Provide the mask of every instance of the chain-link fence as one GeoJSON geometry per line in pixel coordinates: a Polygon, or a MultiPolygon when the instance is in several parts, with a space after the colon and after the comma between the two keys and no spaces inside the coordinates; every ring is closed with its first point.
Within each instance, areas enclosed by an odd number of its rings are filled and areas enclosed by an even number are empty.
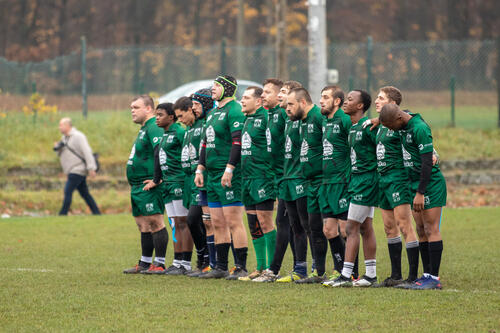
{"type": "MultiPolygon", "coordinates": [[[[485,103],[496,109],[497,79],[499,58],[498,45],[494,40],[474,41],[439,41],[371,43],[369,38],[367,43],[337,43],[328,45],[328,66],[339,71],[339,84],[345,89],[358,88],[369,89],[373,94],[379,86],[391,84],[407,92],[424,92],[449,91],[451,83],[455,82],[457,91],[464,92],[486,92],[490,94],[485,103]]],[[[164,47],[160,46],[118,47],[103,49],[90,49],[85,53],[86,65],[87,91],[89,95],[133,94],[153,92],[165,93],[184,83],[200,79],[212,78],[221,73],[229,73],[239,78],[260,82],[267,77],[274,76],[277,67],[274,47],[261,46],[245,47],[230,46],[223,43],[209,47],[164,47]]],[[[79,51],[68,55],[38,63],[16,63],[0,58],[0,88],[2,92],[17,95],[30,95],[35,84],[38,91],[44,94],[61,96],[82,94],[82,56],[79,51]]],[[[307,87],[308,71],[308,47],[291,47],[287,48],[288,78],[303,82],[307,87]]],[[[470,101],[472,105],[478,101],[470,101]]]]}

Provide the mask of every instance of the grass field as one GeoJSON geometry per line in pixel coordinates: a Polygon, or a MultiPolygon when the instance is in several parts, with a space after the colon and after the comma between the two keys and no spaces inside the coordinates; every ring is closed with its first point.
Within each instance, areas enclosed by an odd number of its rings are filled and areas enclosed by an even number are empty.
{"type": "MultiPolygon", "coordinates": [[[[131,216],[123,215],[32,218],[16,218],[0,220],[0,234],[4,237],[0,247],[0,331],[165,331],[169,330],[198,331],[381,331],[464,331],[497,332],[500,328],[500,286],[498,282],[500,253],[498,240],[499,230],[500,208],[481,208],[477,209],[445,209],[442,228],[445,248],[441,272],[444,290],[419,292],[391,289],[328,289],[318,286],[302,286],[220,281],[205,281],[184,277],[152,276],[127,276],[121,273],[122,269],[135,263],[139,256],[138,233],[131,216]]],[[[378,242],[378,279],[388,276],[389,262],[380,217],[377,212],[375,224],[378,242]]],[[[288,251],[282,272],[287,272],[291,267],[291,259],[288,251]]],[[[256,264],[252,247],[249,252],[249,269],[256,264]]],[[[170,243],[167,260],[172,260],[172,247],[170,243]]],[[[330,270],[332,263],[329,257],[328,264],[330,270]]]]}

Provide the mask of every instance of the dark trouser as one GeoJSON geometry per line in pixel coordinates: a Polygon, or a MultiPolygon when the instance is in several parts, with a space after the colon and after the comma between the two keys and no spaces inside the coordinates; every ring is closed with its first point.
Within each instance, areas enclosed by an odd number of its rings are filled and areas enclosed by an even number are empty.
{"type": "Polygon", "coordinates": [[[295,252],[293,240],[290,236],[291,232],[291,228],[285,206],[285,200],[279,199],[277,208],[276,219],[277,230],[276,239],[276,243],[275,252],[272,263],[270,265],[270,269],[276,274],[278,273],[281,267],[283,259],[289,243],[291,248],[295,265],[295,252]]]}
{"type": "Polygon", "coordinates": [[[76,188],[81,196],[85,201],[91,210],[93,215],[99,215],[100,213],[99,209],[96,204],[93,198],[90,194],[87,185],[85,176],[69,173],[66,184],[64,190],[64,199],[62,207],[58,215],[67,215],[69,209],[71,205],[73,192],[76,188]]]}
{"type": "Polygon", "coordinates": [[[306,261],[307,253],[307,248],[308,244],[307,241],[308,237],[305,229],[308,225],[307,202],[307,197],[297,199],[296,201],[286,201],[285,203],[286,209],[288,213],[289,219],[293,232],[293,236],[295,248],[295,252],[296,260],[300,262],[306,261]]]}

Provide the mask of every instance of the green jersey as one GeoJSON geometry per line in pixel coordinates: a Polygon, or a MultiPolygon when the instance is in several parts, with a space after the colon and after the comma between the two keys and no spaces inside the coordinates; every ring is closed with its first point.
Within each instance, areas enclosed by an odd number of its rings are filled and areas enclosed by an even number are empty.
{"type": "Polygon", "coordinates": [[[218,108],[211,111],[207,117],[205,127],[206,151],[206,169],[210,172],[219,172],[224,171],[228,162],[232,145],[232,132],[241,131],[246,118],[245,117],[241,110],[241,105],[234,100],[232,100],[221,108],[218,108]]]}
{"type": "Polygon", "coordinates": [[[164,131],[156,125],[155,118],[153,117],[145,122],[145,123],[141,128],[132,148],[127,164],[127,168],[126,172],[128,181],[130,185],[141,185],[144,180],[152,179],[154,174],[154,147],[159,144],[163,135],[164,131]]]}
{"type": "Polygon", "coordinates": [[[376,149],[377,161],[377,166],[378,172],[382,175],[386,173],[390,170],[400,169],[404,170],[402,148],[401,143],[401,139],[399,131],[394,131],[382,125],[380,125],[377,132],[376,139],[377,145],[376,149]]]}
{"type": "Polygon", "coordinates": [[[285,141],[284,162],[283,167],[284,179],[291,179],[304,178],[302,172],[300,161],[300,150],[301,146],[300,133],[301,120],[292,121],[289,119],[287,119],[285,129],[285,141]]]}
{"type": "Polygon", "coordinates": [[[325,118],[323,125],[323,184],[348,183],[349,181],[351,164],[350,164],[348,139],[349,131],[352,125],[350,117],[344,113],[342,109],[338,109],[335,113],[332,118],[325,118]]]}
{"type": "Polygon", "coordinates": [[[357,124],[353,124],[350,130],[348,139],[351,152],[351,170],[352,174],[359,174],[376,170],[377,166],[376,145],[376,130],[370,130],[370,126],[363,128],[362,123],[369,119],[365,116],[359,120],[357,124]]]}
{"type": "Polygon", "coordinates": [[[322,115],[319,107],[314,104],[312,108],[308,113],[307,117],[301,122],[301,142],[300,161],[303,175],[307,179],[318,179],[322,177],[322,159],[323,155],[322,138],[322,127],[324,118],[322,115]]]}
{"type": "Polygon", "coordinates": [[[285,147],[285,136],[284,134],[286,121],[289,119],[284,109],[283,109],[278,105],[273,108],[268,110],[269,116],[269,121],[268,125],[270,138],[270,145],[269,150],[273,156],[271,161],[273,169],[278,179],[283,178],[284,151],[285,147]]]}
{"type": "Polygon", "coordinates": [[[271,154],[268,150],[269,145],[268,135],[266,135],[268,126],[268,111],[262,107],[253,114],[246,116],[242,132],[241,151],[241,161],[242,179],[256,179],[273,178],[274,174],[271,163],[272,159],[271,154]]]}
{"type": "MultiPolygon", "coordinates": [[[[433,152],[433,144],[431,130],[429,127],[419,114],[409,113],[412,117],[404,128],[400,131],[402,140],[403,150],[403,157],[404,165],[409,172],[409,176],[412,181],[416,181],[420,179],[421,163],[420,155],[431,152],[433,152]]],[[[432,166],[432,174],[439,173],[440,169],[437,164],[432,166]]]]}
{"type": "Polygon", "coordinates": [[[185,176],[181,162],[182,145],[184,137],[185,130],[179,123],[173,123],[164,134],[160,144],[159,155],[160,169],[161,167],[163,181],[167,183],[178,182],[183,182],[185,176]]]}
{"type": "Polygon", "coordinates": [[[186,128],[182,145],[181,162],[182,167],[186,175],[190,175],[194,173],[196,169],[198,164],[199,154],[199,149],[204,121],[204,119],[197,119],[190,127],[186,128]]]}

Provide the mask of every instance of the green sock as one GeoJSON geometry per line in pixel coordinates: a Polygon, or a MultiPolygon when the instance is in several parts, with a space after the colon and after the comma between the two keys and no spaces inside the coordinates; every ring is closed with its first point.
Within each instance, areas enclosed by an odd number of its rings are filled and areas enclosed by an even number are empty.
{"type": "Polygon", "coordinates": [[[266,237],[262,236],[260,238],[254,239],[252,240],[255,251],[256,258],[257,264],[257,270],[264,270],[266,265],[266,243],[265,238],[266,237]]]}
{"type": "Polygon", "coordinates": [[[265,268],[269,268],[273,260],[275,251],[276,241],[276,229],[271,230],[273,231],[264,234],[266,248],[267,250],[267,267],[265,268]]]}

